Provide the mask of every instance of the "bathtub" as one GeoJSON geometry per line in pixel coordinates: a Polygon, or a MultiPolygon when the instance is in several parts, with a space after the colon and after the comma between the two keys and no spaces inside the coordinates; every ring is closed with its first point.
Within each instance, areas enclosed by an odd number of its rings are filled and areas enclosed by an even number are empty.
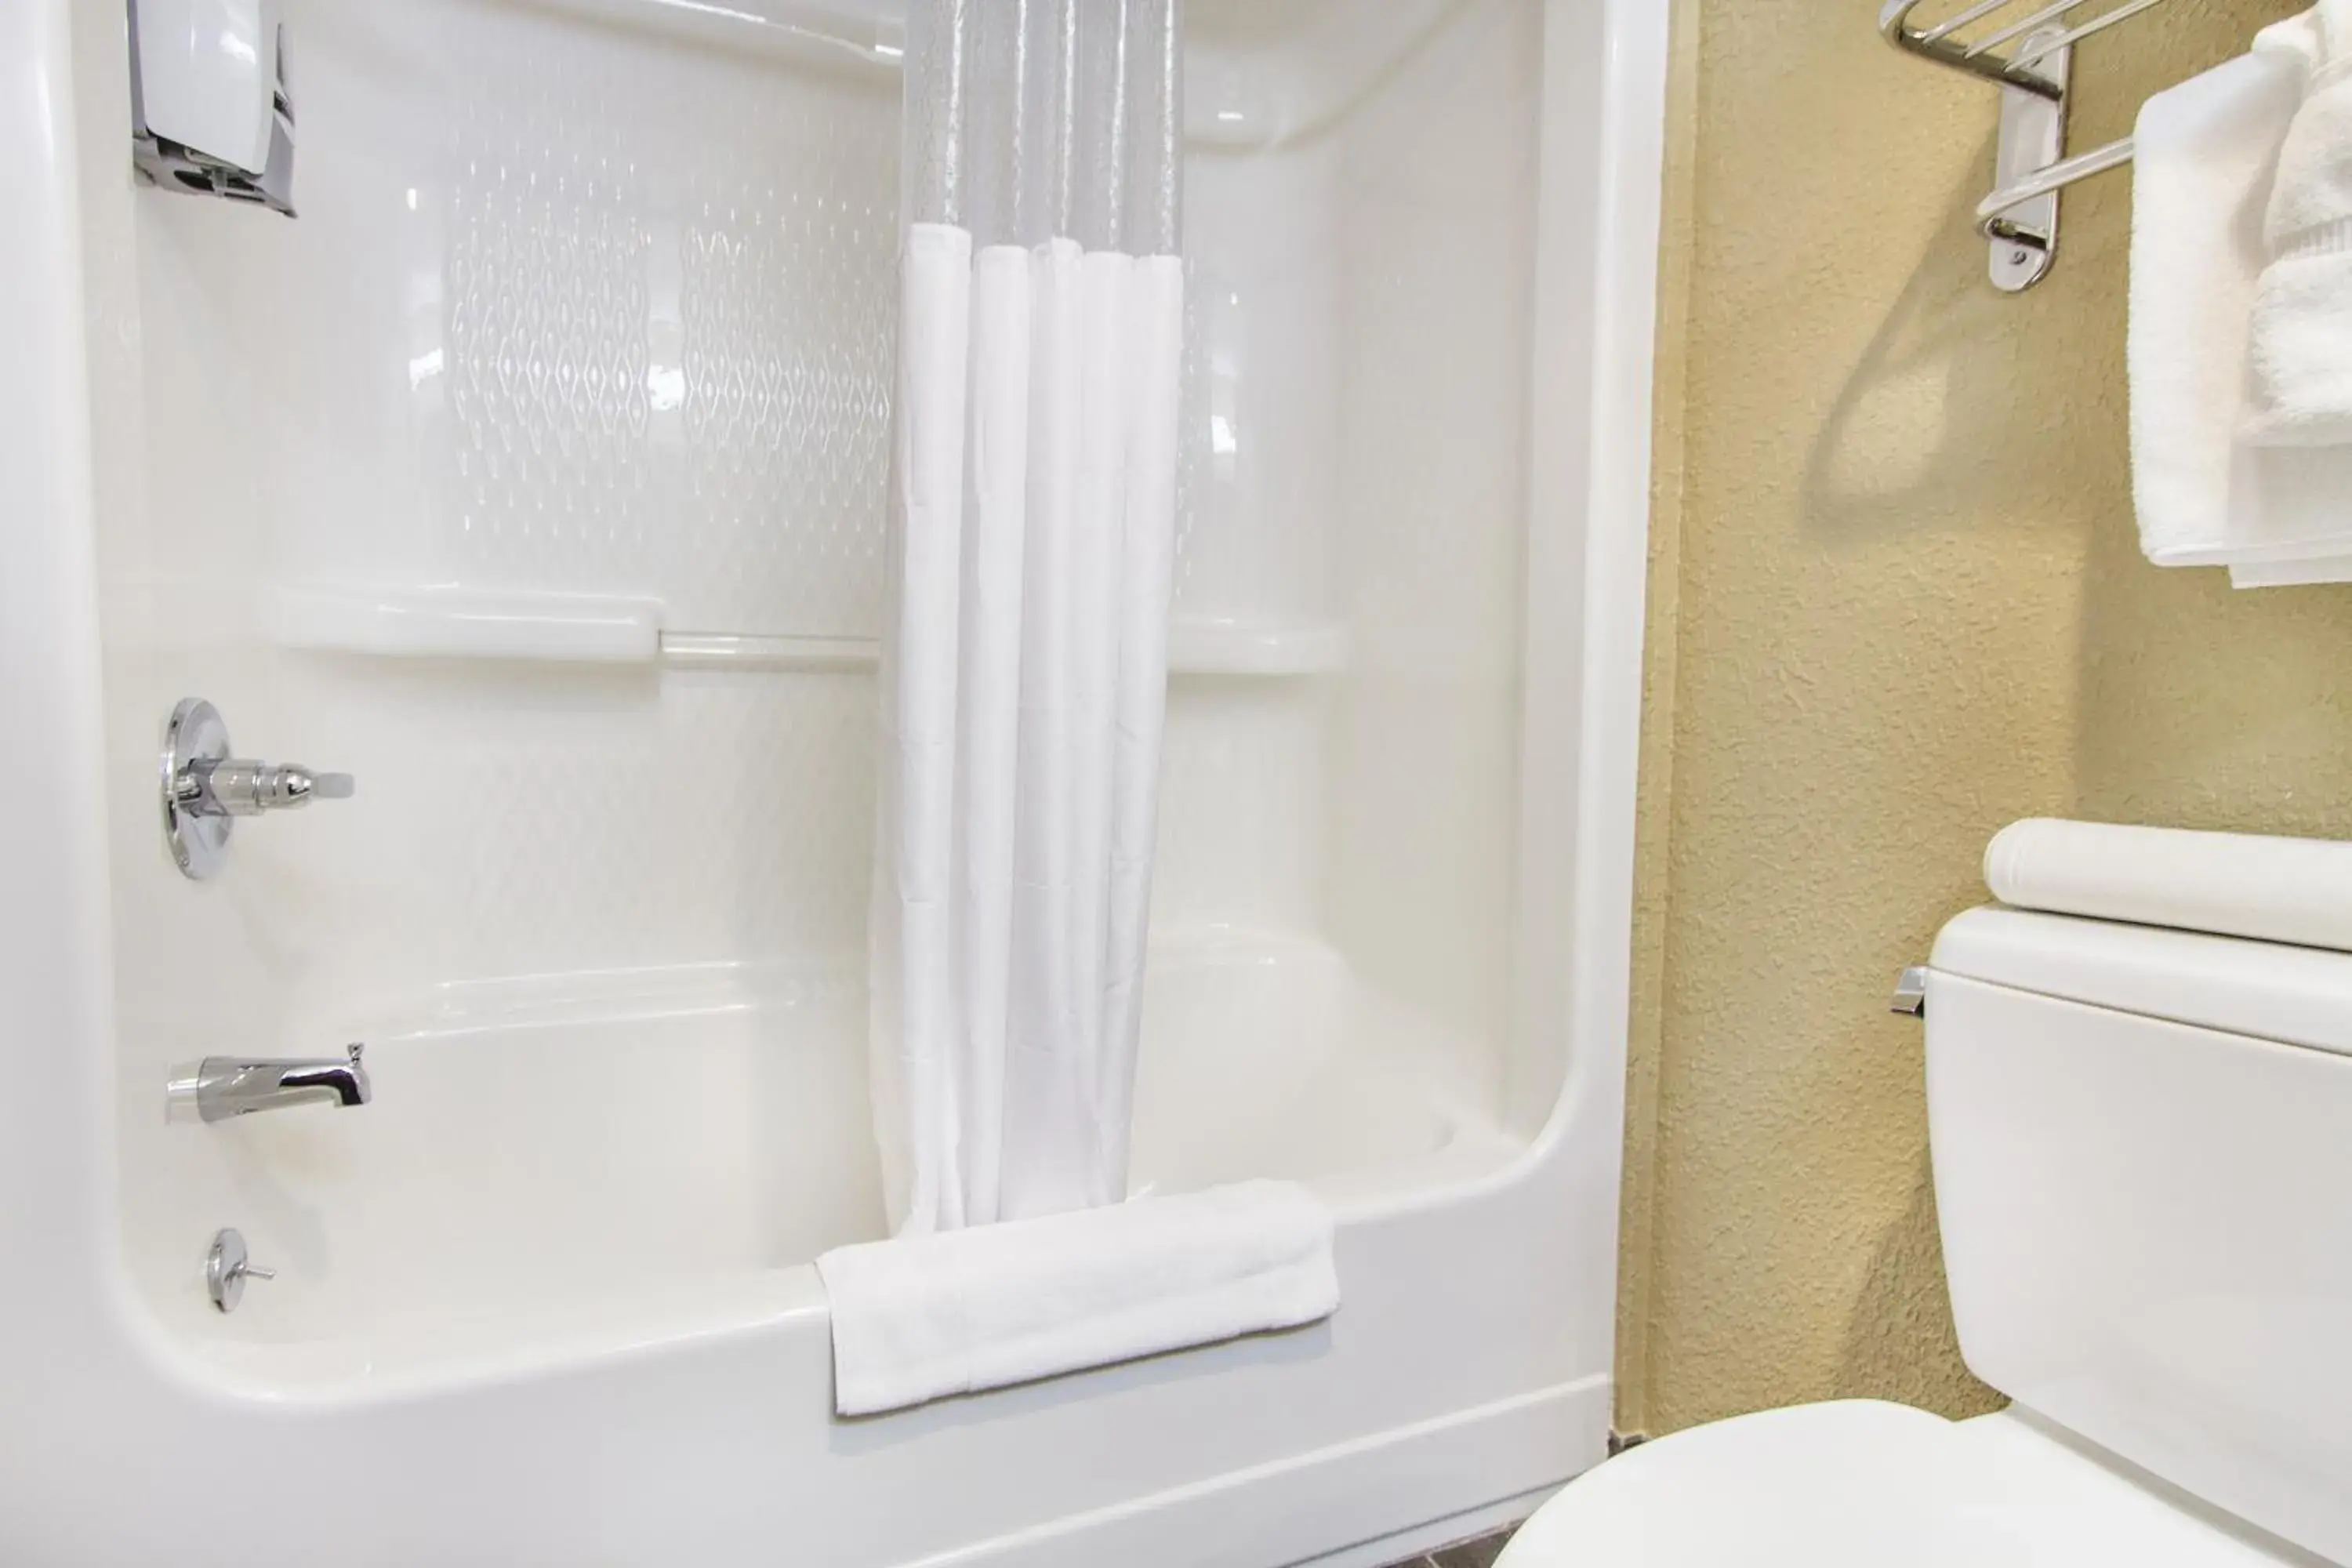
{"type": "MultiPolygon", "coordinates": [[[[621,1348],[644,1338],[754,1323],[788,1303],[820,1300],[810,1262],[824,1249],[885,1235],[873,1140],[867,1131],[862,966],[847,959],[800,969],[646,971],[453,987],[436,998],[432,1022],[364,1032],[375,1099],[364,1115],[247,1116],[221,1125],[204,1140],[236,1202],[247,1244],[278,1269],[229,1319],[194,1312],[187,1351],[262,1394],[289,1385],[359,1394],[390,1378],[431,1379],[460,1354],[484,1364],[621,1348]]],[[[1496,1086],[1453,1079],[1457,1054],[1427,1038],[1328,947],[1222,933],[1162,948],[1151,971],[1146,1035],[1208,1048],[1148,1051],[1139,1092],[1131,1190],[1182,1193],[1261,1174],[1318,1182],[1340,1199],[1370,1173],[1414,1184],[1498,1172],[1526,1147],[1497,1124],[1496,1086]]]]}
{"type": "Polygon", "coordinates": [[[1265,1174],[1307,1181],[1337,1210],[1343,1308],[1328,1322],[858,1421],[835,1418],[820,1251],[883,1232],[866,1099],[861,922],[870,829],[873,555],[853,504],[873,460],[870,404],[774,417],[802,386],[865,387],[877,364],[868,249],[890,231],[856,171],[887,164],[889,6],[866,0],[422,0],[396,10],[288,0],[300,143],[296,223],[135,188],[128,173],[121,10],[108,0],[26,0],[0,15],[8,230],[0,268],[0,718],[21,762],[0,777],[14,838],[1,915],[0,1237],[18,1279],[0,1309],[0,1563],[289,1564],[1382,1565],[1517,1516],[1604,1453],[1610,1405],[1664,10],[1662,0],[1447,0],[1362,11],[1192,0],[1202,445],[1189,493],[1131,1190],[1172,1193],[1265,1174]],[[155,831],[157,721],[190,695],[218,701],[243,748],[356,772],[356,799],[241,826],[221,879],[179,878],[155,831]],[[499,290],[509,274],[582,312],[614,309],[636,362],[619,433],[531,447],[554,405],[495,384],[496,342],[546,329],[499,290]],[[374,1101],[188,1128],[163,1118],[171,1068],[214,1049],[314,1055],[364,1040],[374,1101]],[[223,1314],[205,1296],[204,1248],[228,1224],[275,1274],[223,1314]],[[1475,243],[1416,228],[1436,191],[1483,201],[1525,184],[1530,199],[1475,243]],[[1525,111],[1429,117],[1496,71],[1525,111]],[[646,170],[689,172],[647,205],[646,170]],[[1366,236],[1420,237],[1367,260],[1366,236]]]}

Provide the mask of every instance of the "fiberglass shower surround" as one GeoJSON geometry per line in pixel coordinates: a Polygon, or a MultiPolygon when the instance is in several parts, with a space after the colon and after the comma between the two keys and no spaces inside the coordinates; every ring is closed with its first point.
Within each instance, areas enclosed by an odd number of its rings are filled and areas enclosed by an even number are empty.
{"type": "MultiPolygon", "coordinates": [[[[1329,1327],[1236,1340],[883,1416],[841,1418],[826,1254],[887,1240],[866,1060],[877,768],[903,202],[902,1],[284,0],[300,140],[297,220],[131,180],[124,11],[101,0],[0,4],[0,114],[12,129],[5,445],[0,712],[39,769],[0,776],[19,835],[0,952],[9,1070],[39,1091],[0,1098],[0,1242],[42,1272],[8,1300],[0,1381],[37,1420],[0,1435],[0,1560],[152,1563],[203,1555],[188,1524],[270,1478],[226,1551],[257,1568],[376,1563],[1187,1568],[1402,1560],[1488,1527],[1603,1458],[1609,1424],[1666,19],[1656,0],[1194,0],[1186,5],[1185,457],[1143,1037],[1127,1186],[1155,1200],[1293,1181],[1330,1211],[1346,1303],[1329,1327]],[[248,825],[221,877],[184,879],[159,835],[160,727],[191,696],[226,710],[240,748],[352,770],[352,801],[248,825]],[[159,1112],[175,1064],[212,1050],[320,1058],[364,1039],[374,1101],[173,1125],[159,1112]],[[224,1315],[202,1283],[210,1239],[232,1226],[274,1274],[224,1315]]],[[[1089,1221],[1137,1246],[1133,1203],[922,1238],[977,1244],[1089,1221]]],[[[1015,232],[959,209],[977,252],[1015,232]]],[[[1074,198],[1066,237],[1103,247],[1074,198]]]]}
{"type": "Polygon", "coordinates": [[[1179,0],[916,0],[908,18],[898,395],[892,479],[891,601],[883,646],[880,812],[870,942],[875,1115],[892,1228],[916,1234],[1113,1203],[1125,1196],[1165,703],[1183,314],[1180,222],[1181,119],[1179,0]]]}

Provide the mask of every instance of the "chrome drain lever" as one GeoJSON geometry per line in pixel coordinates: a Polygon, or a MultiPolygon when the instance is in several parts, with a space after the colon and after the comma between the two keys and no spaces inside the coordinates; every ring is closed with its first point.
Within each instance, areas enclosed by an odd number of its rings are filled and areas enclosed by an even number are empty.
{"type": "Polygon", "coordinates": [[[216,1310],[224,1313],[234,1311],[240,1303],[245,1282],[248,1279],[268,1280],[276,1279],[275,1271],[251,1264],[244,1238],[236,1228],[224,1228],[215,1234],[205,1258],[205,1278],[207,1293],[216,1310]]]}

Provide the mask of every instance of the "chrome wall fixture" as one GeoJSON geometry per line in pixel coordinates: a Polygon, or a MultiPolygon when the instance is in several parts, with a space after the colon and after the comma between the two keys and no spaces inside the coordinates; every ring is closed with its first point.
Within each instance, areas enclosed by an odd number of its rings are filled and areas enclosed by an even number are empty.
{"type": "Polygon", "coordinates": [[[205,1279],[207,1293],[215,1308],[222,1313],[233,1312],[240,1302],[247,1279],[268,1280],[277,1278],[274,1270],[252,1265],[242,1234],[234,1228],[224,1228],[215,1234],[205,1257],[205,1279]]]}
{"type": "Polygon", "coordinates": [[[225,858],[234,818],[301,807],[316,798],[347,798],[354,793],[350,773],[315,773],[299,764],[273,764],[234,757],[226,723],[212,704],[198,698],[178,702],[167,723],[162,763],[162,804],[164,832],[175,863],[192,879],[205,879],[215,872],[225,858]]]}
{"type": "Polygon", "coordinates": [[[2063,152],[2072,53],[2075,44],[2154,7],[2163,0],[2062,0],[2036,5],[2016,0],[1973,0],[1941,10],[1932,0],[1887,0],[1879,17],[1880,31],[1900,49],[1994,84],[2002,93],[1994,189],[1976,208],[1978,226],[1990,243],[1989,277],[2004,292],[2020,292],[2043,278],[2054,261],[2058,237],[2059,192],[2070,184],[2128,163],[2134,151],[2128,137],[2070,157],[2063,152]],[[1923,12],[1938,17],[1922,24],[1923,12]]]}
{"type": "Polygon", "coordinates": [[[354,1107],[372,1101],[372,1083],[362,1065],[362,1044],[349,1044],[344,1057],[310,1059],[266,1059],[213,1057],[174,1069],[166,1089],[166,1121],[215,1122],[250,1113],[307,1104],[354,1107]]]}

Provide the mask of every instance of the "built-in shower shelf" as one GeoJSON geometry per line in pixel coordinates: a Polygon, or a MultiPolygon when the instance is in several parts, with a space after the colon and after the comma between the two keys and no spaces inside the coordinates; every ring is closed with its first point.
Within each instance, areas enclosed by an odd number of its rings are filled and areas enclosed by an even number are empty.
{"type": "MultiPolygon", "coordinates": [[[[274,638],[281,647],[394,658],[646,665],[769,671],[857,669],[878,662],[878,643],[873,637],[667,630],[663,603],[647,597],[475,589],[445,584],[383,587],[345,585],[280,586],[265,596],[264,616],[274,638]]],[[[1346,628],[1332,622],[1282,623],[1181,617],[1171,626],[1171,670],[1178,675],[1299,676],[1337,672],[1349,662],[1346,628]]]]}
{"type": "Polygon", "coordinates": [[[445,585],[385,587],[333,585],[280,587],[265,597],[265,623],[279,646],[393,657],[604,663],[646,663],[659,657],[663,605],[652,598],[481,590],[445,585]]]}

